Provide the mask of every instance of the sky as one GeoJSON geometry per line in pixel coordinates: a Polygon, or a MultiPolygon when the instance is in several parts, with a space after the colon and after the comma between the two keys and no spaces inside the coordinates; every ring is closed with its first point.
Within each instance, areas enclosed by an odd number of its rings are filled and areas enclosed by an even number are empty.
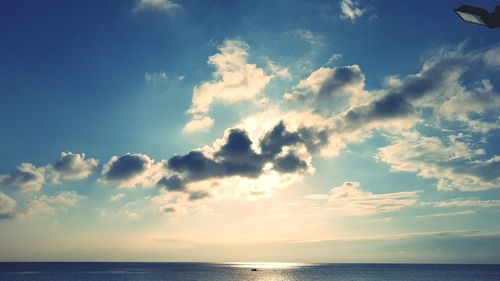
{"type": "MultiPolygon", "coordinates": [[[[199,1],[183,0],[66,1],[0,0],[0,121],[0,261],[177,261],[386,262],[449,263],[500,263],[500,74],[500,31],[464,22],[452,11],[464,1],[397,1],[363,0],[321,1],[199,1]]],[[[477,5],[493,11],[492,1],[472,1],[477,5]]]]}

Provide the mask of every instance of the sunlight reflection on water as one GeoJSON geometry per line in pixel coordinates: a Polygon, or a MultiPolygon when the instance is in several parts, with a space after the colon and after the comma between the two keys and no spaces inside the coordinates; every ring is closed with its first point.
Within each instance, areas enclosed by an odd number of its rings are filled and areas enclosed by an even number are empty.
{"type": "Polygon", "coordinates": [[[307,266],[311,266],[314,264],[302,263],[297,263],[277,262],[226,262],[228,263],[223,263],[224,265],[228,265],[232,267],[243,268],[247,268],[252,269],[250,268],[263,269],[286,269],[302,267],[307,266]]]}

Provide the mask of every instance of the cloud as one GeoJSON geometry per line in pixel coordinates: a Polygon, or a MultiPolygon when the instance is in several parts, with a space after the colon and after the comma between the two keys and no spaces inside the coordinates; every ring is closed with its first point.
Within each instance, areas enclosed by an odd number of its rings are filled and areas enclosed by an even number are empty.
{"type": "Polygon", "coordinates": [[[339,60],[342,58],[342,55],[338,53],[336,53],[332,55],[328,60],[326,64],[326,65],[330,65],[339,60]]]}
{"type": "Polygon", "coordinates": [[[452,212],[443,213],[439,213],[423,215],[415,216],[418,218],[437,218],[454,216],[458,216],[471,215],[476,213],[476,211],[472,210],[468,210],[464,211],[452,212]]]}
{"type": "Polygon", "coordinates": [[[14,171],[9,174],[4,175],[0,175],[0,185],[9,187],[18,190],[22,192],[35,192],[40,190],[45,181],[45,175],[44,177],[45,169],[43,168],[38,168],[32,164],[26,163],[21,163],[14,171]]]}
{"type": "Polygon", "coordinates": [[[308,195],[307,198],[311,200],[316,200],[318,201],[327,200],[325,207],[343,212],[349,215],[369,215],[379,213],[396,211],[404,208],[413,206],[417,204],[418,195],[419,191],[411,191],[390,193],[376,194],[366,191],[361,188],[361,183],[357,182],[344,182],[342,185],[332,188],[329,195],[317,194],[308,195]]]}
{"type": "Polygon", "coordinates": [[[330,104],[329,109],[333,108],[332,104],[337,104],[346,99],[348,100],[361,98],[367,94],[363,91],[365,78],[363,73],[358,65],[352,65],[350,66],[346,66],[330,68],[322,67],[310,74],[308,78],[300,81],[298,85],[294,87],[293,91],[284,95],[285,100],[296,100],[316,102],[317,105],[327,102],[326,103],[330,104]]]}
{"type": "Polygon", "coordinates": [[[247,63],[249,46],[244,42],[239,40],[226,40],[219,48],[217,54],[209,57],[208,63],[215,67],[214,80],[205,82],[195,87],[193,91],[192,105],[188,111],[191,115],[195,116],[195,120],[203,120],[193,123],[197,125],[191,125],[187,131],[191,132],[197,129],[205,129],[209,126],[213,125],[213,119],[208,119],[199,115],[208,113],[213,102],[223,102],[227,104],[232,103],[249,100],[256,100],[263,90],[271,80],[272,76],[265,73],[263,69],[258,67],[254,64],[247,63]],[[204,126],[199,126],[201,122],[204,126]]]}
{"type": "Polygon", "coordinates": [[[26,206],[26,210],[22,215],[28,217],[36,215],[51,215],[59,211],[64,211],[70,208],[75,206],[85,198],[84,196],[80,195],[74,191],[63,191],[58,194],[53,196],[49,196],[45,195],[37,196],[33,199],[28,202],[26,206]]]}
{"type": "Polygon", "coordinates": [[[135,5],[133,9],[133,12],[139,12],[145,10],[158,10],[170,13],[181,8],[181,6],[173,1],[171,0],[138,0],[135,5]]]}
{"type": "Polygon", "coordinates": [[[9,219],[14,218],[17,202],[13,199],[1,192],[0,193],[0,219],[9,219]]]}
{"type": "Polygon", "coordinates": [[[477,159],[486,153],[481,149],[472,149],[467,143],[452,139],[447,145],[440,139],[436,137],[427,137],[415,132],[406,134],[405,133],[404,138],[394,140],[390,145],[380,148],[376,158],[381,161],[390,165],[393,171],[408,172],[415,172],[419,177],[437,179],[437,188],[443,190],[458,189],[464,191],[477,191],[500,187],[500,176],[498,172],[500,168],[500,156],[496,156],[489,159],[477,159]]]}
{"type": "Polygon", "coordinates": [[[128,153],[120,157],[114,156],[104,165],[101,180],[105,181],[118,182],[120,187],[133,187],[137,185],[140,185],[144,187],[151,187],[156,185],[156,184],[162,176],[164,171],[163,163],[158,163],[153,160],[144,154],[132,154],[128,153]]]}
{"type": "Polygon", "coordinates": [[[147,82],[151,82],[164,81],[168,80],[168,78],[165,72],[161,71],[160,72],[156,72],[152,73],[146,72],[145,75],[145,81],[147,82]]]}
{"type": "Polygon", "coordinates": [[[292,31],[292,34],[301,39],[305,41],[311,45],[316,47],[320,47],[325,46],[325,42],[324,44],[325,39],[324,37],[316,34],[309,30],[305,29],[300,29],[292,31]]]}
{"type": "Polygon", "coordinates": [[[112,195],[110,196],[109,201],[110,202],[118,202],[122,200],[125,196],[125,194],[123,193],[117,193],[119,194],[112,195]]]}
{"type": "Polygon", "coordinates": [[[260,185],[266,187],[262,194],[267,194],[271,183],[277,188],[288,185],[292,182],[296,182],[304,174],[313,172],[310,151],[316,151],[323,143],[314,139],[322,134],[314,132],[309,128],[299,128],[297,132],[288,131],[283,122],[280,122],[255,143],[250,138],[246,130],[238,128],[227,129],[223,138],[215,141],[212,147],[206,147],[191,151],[184,155],[175,155],[167,161],[167,167],[171,174],[162,178],[157,184],[171,191],[175,191],[189,194],[191,200],[204,198],[212,194],[213,189],[222,190],[221,186],[226,186],[230,189],[241,188],[237,193],[246,195],[255,194],[256,190],[262,191],[260,185]]]}
{"type": "Polygon", "coordinates": [[[480,200],[471,198],[469,199],[457,199],[445,201],[428,202],[422,203],[425,206],[430,206],[438,208],[460,208],[464,207],[487,208],[496,208],[500,207],[500,200],[480,200]]]}
{"type": "Polygon", "coordinates": [[[83,179],[89,176],[98,166],[98,160],[92,158],[88,159],[85,159],[85,154],[81,152],[81,154],[69,152],[62,152],[59,160],[55,164],[54,162],[53,169],[56,171],[58,179],[60,177],[64,179],[74,180],[83,179]]]}
{"type": "Polygon", "coordinates": [[[206,131],[210,129],[214,124],[214,119],[210,117],[201,115],[194,115],[190,121],[184,126],[183,131],[185,133],[191,133],[201,131],[206,131]]]}
{"type": "Polygon", "coordinates": [[[341,17],[345,19],[348,19],[354,22],[356,19],[362,17],[368,10],[367,8],[363,7],[361,7],[361,1],[357,0],[341,0],[339,6],[340,4],[341,11],[342,13],[341,17]]]}

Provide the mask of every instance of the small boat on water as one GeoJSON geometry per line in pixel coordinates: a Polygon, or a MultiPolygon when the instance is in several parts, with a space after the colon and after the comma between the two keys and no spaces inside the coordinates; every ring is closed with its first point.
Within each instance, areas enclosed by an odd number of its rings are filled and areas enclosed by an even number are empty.
{"type": "Polygon", "coordinates": [[[251,268],[251,271],[257,271],[257,268],[251,268]]]}

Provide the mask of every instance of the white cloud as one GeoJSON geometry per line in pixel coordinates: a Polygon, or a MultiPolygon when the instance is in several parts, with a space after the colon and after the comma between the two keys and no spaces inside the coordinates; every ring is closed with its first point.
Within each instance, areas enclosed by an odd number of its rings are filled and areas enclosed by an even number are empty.
{"type": "Polygon", "coordinates": [[[209,57],[208,64],[215,66],[214,80],[202,83],[194,88],[193,93],[192,104],[188,112],[194,116],[207,113],[214,102],[223,102],[227,104],[243,101],[252,100],[256,100],[272,78],[272,75],[267,75],[262,68],[257,67],[256,65],[247,63],[248,53],[249,47],[245,42],[238,40],[226,40],[219,48],[219,53],[209,57]]]}
{"type": "Polygon", "coordinates": [[[45,168],[38,168],[32,164],[26,163],[21,163],[14,171],[9,174],[4,175],[0,175],[0,185],[9,187],[18,190],[22,192],[35,192],[40,190],[42,186],[45,182],[45,168]]]}
{"type": "Polygon", "coordinates": [[[138,12],[144,10],[152,9],[153,10],[158,10],[166,12],[172,12],[176,10],[181,8],[181,6],[173,1],[171,0],[138,0],[135,5],[133,9],[133,12],[138,12]]]}
{"type": "Polygon", "coordinates": [[[342,58],[342,55],[338,53],[336,53],[332,55],[328,60],[326,64],[329,65],[330,65],[339,60],[342,58]]]}
{"type": "Polygon", "coordinates": [[[53,196],[49,196],[45,195],[37,196],[31,200],[27,203],[25,213],[24,211],[23,216],[46,215],[51,215],[59,211],[64,211],[70,208],[75,206],[85,198],[84,196],[80,195],[74,191],[63,191],[58,194],[53,196]]]}
{"type": "Polygon", "coordinates": [[[487,208],[500,208],[500,200],[480,200],[472,198],[468,199],[457,199],[445,201],[427,202],[421,204],[427,206],[432,206],[438,208],[459,208],[464,207],[487,208]]]}
{"type": "Polygon", "coordinates": [[[364,15],[368,10],[367,8],[363,7],[361,7],[361,1],[357,0],[344,0],[340,1],[340,6],[342,14],[341,18],[348,19],[354,21],[364,15]]]}
{"type": "Polygon", "coordinates": [[[122,200],[125,196],[125,194],[123,193],[117,193],[119,194],[112,195],[110,196],[109,201],[110,202],[118,202],[122,200]]]}
{"type": "Polygon", "coordinates": [[[438,218],[445,217],[458,216],[471,215],[477,213],[473,210],[464,210],[466,211],[451,212],[443,213],[439,213],[423,215],[415,216],[418,218],[438,218]]]}
{"type": "Polygon", "coordinates": [[[467,143],[451,138],[447,145],[440,139],[436,137],[427,137],[415,132],[402,135],[401,138],[395,140],[389,145],[380,149],[376,157],[377,159],[390,165],[393,171],[408,172],[415,172],[419,177],[436,179],[438,189],[446,190],[455,189],[466,191],[476,191],[500,187],[500,176],[497,171],[500,167],[500,155],[486,160],[477,158],[485,154],[484,150],[480,149],[472,149],[467,143]]]}
{"type": "Polygon", "coordinates": [[[185,133],[190,133],[202,131],[207,131],[212,127],[214,123],[214,119],[208,116],[196,115],[194,115],[190,121],[184,126],[183,131],[185,133]]]}
{"type": "Polygon", "coordinates": [[[14,217],[14,215],[16,208],[17,202],[13,199],[1,192],[0,193],[0,219],[9,219],[14,217]]]}
{"type": "Polygon", "coordinates": [[[56,181],[60,178],[72,180],[84,179],[91,175],[91,174],[98,166],[98,160],[91,158],[85,160],[85,154],[83,153],[62,152],[60,158],[52,167],[55,173],[52,175],[56,177],[56,181]]]}
{"type": "Polygon", "coordinates": [[[312,194],[307,196],[307,199],[320,200],[327,197],[327,202],[325,207],[339,211],[349,215],[368,215],[385,212],[390,212],[399,210],[403,208],[410,207],[416,205],[419,191],[412,191],[389,193],[376,194],[363,190],[359,182],[344,182],[342,185],[332,188],[329,195],[325,196],[322,194],[312,194]]]}

